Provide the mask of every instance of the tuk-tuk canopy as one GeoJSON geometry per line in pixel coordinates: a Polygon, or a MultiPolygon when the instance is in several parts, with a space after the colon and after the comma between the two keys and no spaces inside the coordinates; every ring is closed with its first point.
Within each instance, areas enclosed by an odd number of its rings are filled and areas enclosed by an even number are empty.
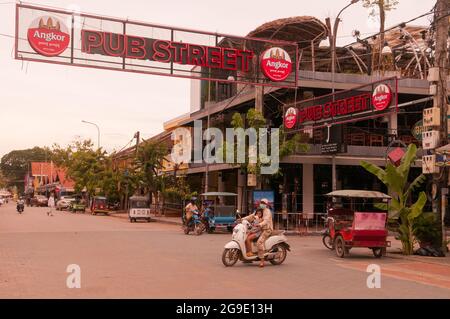
{"type": "Polygon", "coordinates": [[[132,208],[150,208],[149,198],[142,196],[133,196],[129,198],[129,207],[132,208]]]}
{"type": "Polygon", "coordinates": [[[206,197],[211,196],[237,196],[237,194],[228,192],[206,192],[208,193],[204,193],[199,196],[203,196],[206,197]]]}
{"type": "Polygon", "coordinates": [[[391,199],[391,196],[388,195],[381,192],[376,191],[362,190],[337,190],[324,195],[326,196],[333,197],[337,197],[358,198],[367,198],[386,199],[391,199]]]}

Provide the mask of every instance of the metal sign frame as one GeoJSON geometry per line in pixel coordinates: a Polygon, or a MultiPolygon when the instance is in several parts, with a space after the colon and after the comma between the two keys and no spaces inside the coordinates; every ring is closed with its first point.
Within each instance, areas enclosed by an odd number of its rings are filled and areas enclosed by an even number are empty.
{"type": "MultiPolygon", "coordinates": [[[[16,7],[15,36],[15,59],[19,60],[91,68],[136,73],[193,79],[217,82],[236,83],[285,88],[296,88],[298,84],[299,49],[297,43],[293,42],[238,36],[156,24],[135,21],[84,13],[77,13],[60,9],[17,3],[16,7]],[[151,66],[146,71],[145,66],[127,63],[125,56],[121,62],[100,61],[98,55],[87,58],[81,58],[77,56],[74,41],[75,37],[74,25],[75,17],[99,20],[123,25],[122,35],[130,36],[127,32],[127,26],[132,26],[136,28],[154,28],[171,32],[173,38],[174,32],[196,36],[206,36],[215,38],[215,45],[219,46],[222,39],[232,39],[243,42],[245,46],[261,47],[261,52],[257,51],[254,52],[258,60],[252,64],[252,74],[244,75],[238,73],[232,80],[228,77],[222,78],[211,76],[205,77],[205,71],[197,72],[193,70],[196,65],[189,65],[190,70],[176,70],[177,63],[169,62],[167,68],[151,66]],[[72,23],[68,27],[70,34],[70,43],[64,56],[59,56],[55,59],[43,56],[32,50],[24,51],[18,41],[28,40],[19,36],[21,28],[28,27],[21,24],[21,9],[35,10],[43,13],[64,15],[71,19],[72,23]],[[288,79],[278,82],[269,80],[262,72],[260,64],[262,53],[272,47],[288,48],[292,55],[292,71],[288,79]],[[136,69],[126,68],[132,64],[136,69]],[[187,74],[177,74],[177,71],[182,72],[187,74]],[[98,63],[102,65],[89,64],[87,63],[98,63]]],[[[209,72],[209,76],[215,70],[222,71],[226,69],[213,69],[209,67],[205,67],[209,72]]],[[[171,39],[160,39],[169,41],[171,39]]]]}

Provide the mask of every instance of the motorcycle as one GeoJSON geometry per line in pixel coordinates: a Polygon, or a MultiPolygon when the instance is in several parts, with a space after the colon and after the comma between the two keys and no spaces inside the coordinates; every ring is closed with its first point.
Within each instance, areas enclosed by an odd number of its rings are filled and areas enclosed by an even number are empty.
{"type": "Polygon", "coordinates": [[[328,224],[332,219],[331,217],[326,217],[328,218],[323,217],[321,218],[325,220],[325,225],[326,229],[322,232],[322,241],[324,245],[327,249],[332,250],[334,249],[334,246],[332,238],[331,238],[329,229],[328,224]]]}
{"type": "MultiPolygon", "coordinates": [[[[248,221],[244,219],[233,228],[232,240],[225,245],[222,257],[223,264],[227,267],[231,267],[239,260],[245,263],[251,263],[255,261],[260,261],[260,257],[256,256],[247,257],[247,253],[245,244],[245,240],[252,226],[248,221]]],[[[290,247],[284,234],[284,231],[279,234],[273,234],[265,241],[265,248],[264,259],[274,265],[281,265],[285,260],[287,256],[287,251],[290,251],[290,247]]],[[[252,244],[252,252],[256,254],[257,251],[255,241],[252,244]]]]}
{"type": "Polygon", "coordinates": [[[16,208],[18,213],[21,214],[24,210],[24,204],[22,203],[18,203],[16,208]]]}
{"type": "Polygon", "coordinates": [[[206,222],[202,221],[202,217],[198,213],[194,213],[191,219],[188,224],[187,224],[185,220],[185,216],[183,216],[183,229],[185,234],[187,235],[192,231],[197,236],[202,234],[206,229],[205,223],[206,222]]]}

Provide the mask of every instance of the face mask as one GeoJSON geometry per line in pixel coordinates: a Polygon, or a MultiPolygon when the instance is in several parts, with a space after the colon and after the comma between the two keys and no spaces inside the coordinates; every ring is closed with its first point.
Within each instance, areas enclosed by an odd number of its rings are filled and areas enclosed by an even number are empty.
{"type": "Polygon", "coordinates": [[[266,204],[260,204],[260,208],[265,209],[266,208],[266,204]]]}

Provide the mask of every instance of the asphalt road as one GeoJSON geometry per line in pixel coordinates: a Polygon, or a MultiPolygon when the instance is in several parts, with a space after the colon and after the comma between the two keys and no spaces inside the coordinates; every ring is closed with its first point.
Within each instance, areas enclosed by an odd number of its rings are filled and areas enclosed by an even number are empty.
{"type": "Polygon", "coordinates": [[[327,298],[450,298],[450,263],[423,262],[389,257],[376,260],[368,249],[352,250],[350,258],[340,259],[322,246],[320,237],[288,237],[292,250],[284,264],[280,266],[268,265],[261,270],[256,264],[238,264],[228,269],[222,265],[221,258],[224,244],[230,240],[230,234],[184,235],[179,226],[159,223],[130,223],[124,219],[86,214],[73,214],[66,212],[55,212],[53,217],[46,215],[47,208],[27,208],[21,216],[15,210],[14,202],[0,207],[0,298],[327,298]],[[366,269],[369,264],[378,264],[381,268],[381,288],[369,289],[366,283],[368,275],[366,269]],[[66,270],[69,264],[78,264],[81,270],[81,288],[69,289],[65,283],[69,274],[66,270]]]}

